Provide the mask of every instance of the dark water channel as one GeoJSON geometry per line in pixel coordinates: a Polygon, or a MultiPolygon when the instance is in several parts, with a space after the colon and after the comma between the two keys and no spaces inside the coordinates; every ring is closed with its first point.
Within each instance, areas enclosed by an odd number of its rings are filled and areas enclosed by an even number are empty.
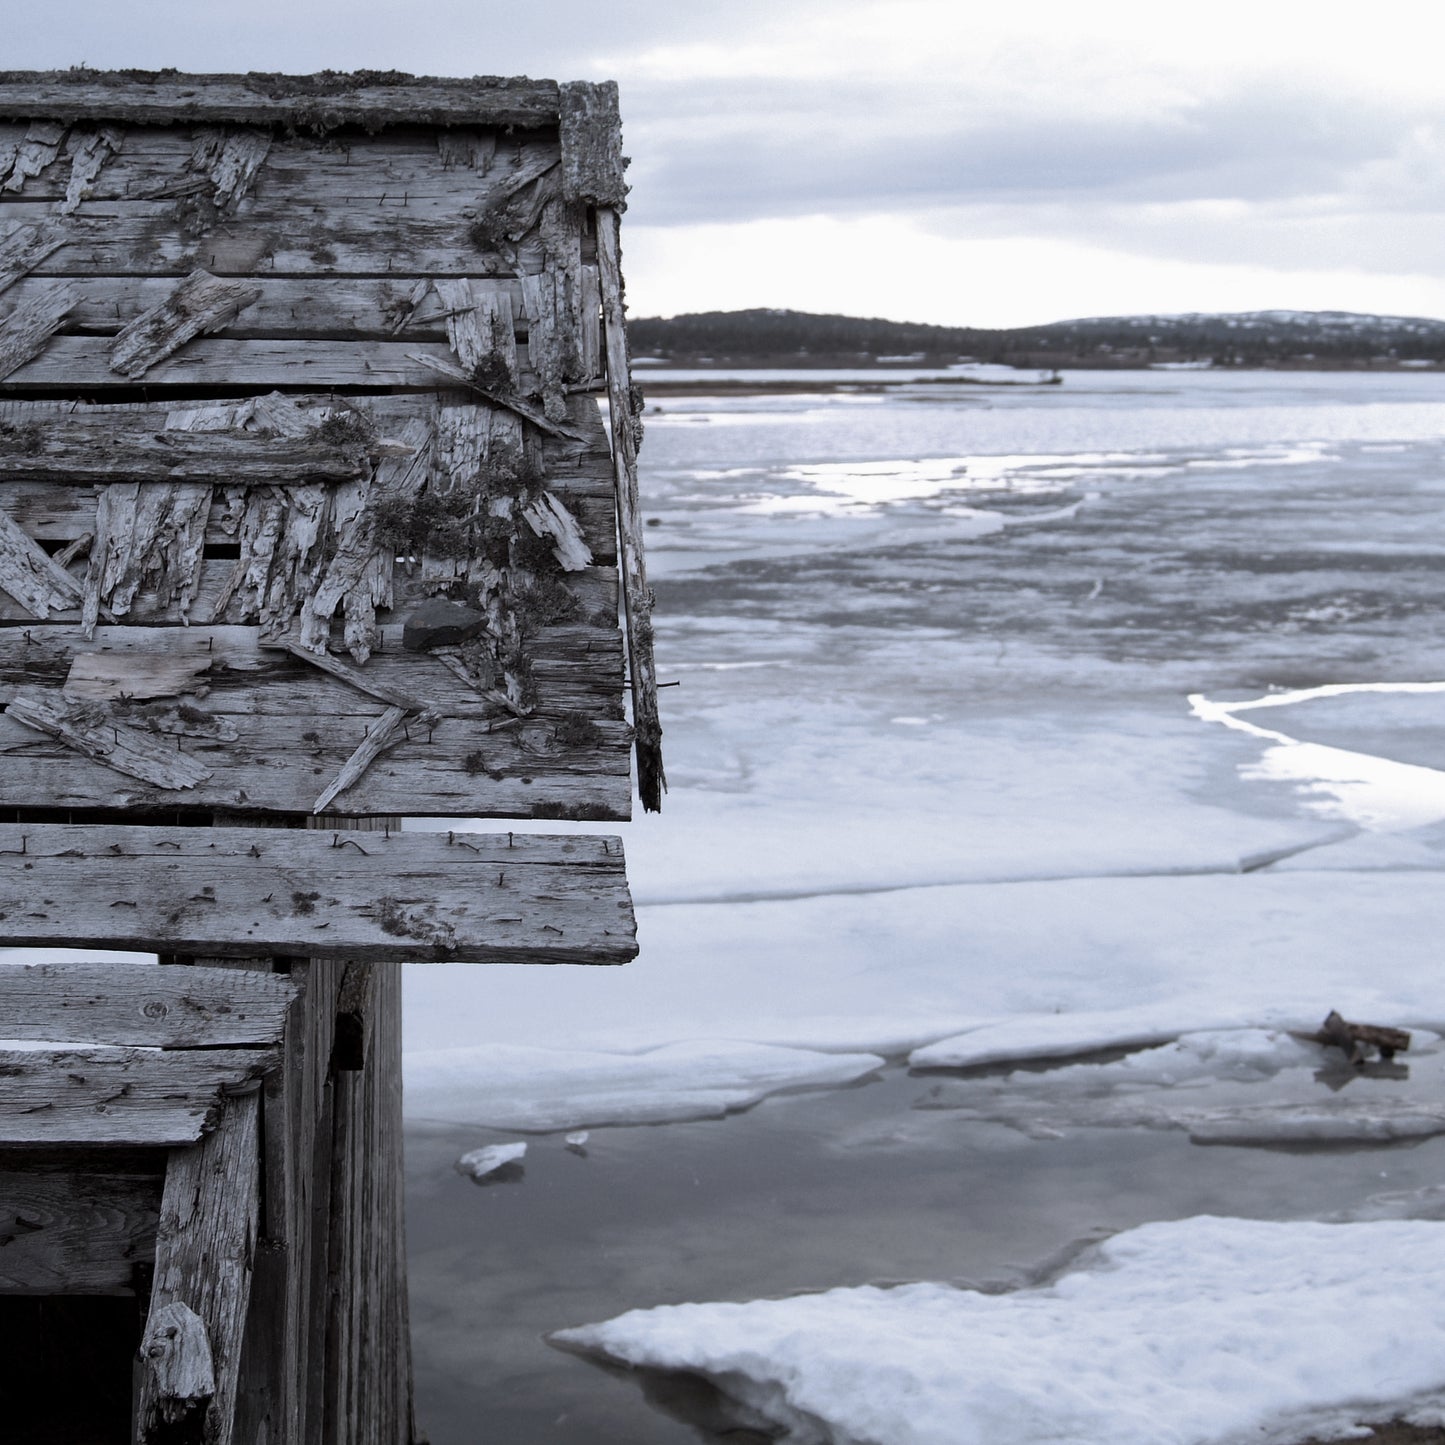
{"type": "Polygon", "coordinates": [[[744,1300],[836,1286],[931,1279],[992,1288],[1026,1285],[1057,1266],[1084,1241],[1147,1221],[1211,1213],[1263,1218],[1326,1217],[1366,1209],[1369,1199],[1438,1186],[1445,1177],[1445,1138],[1373,1147],[1250,1148],[1194,1145],[1178,1130],[1065,1125],[1062,1138],[1040,1139],[939,1106],[938,1078],[891,1070],[879,1081],[851,1089],[773,1099],[728,1121],[593,1131],[581,1155],[556,1135],[532,1139],[520,1178],[480,1187],[452,1168],[462,1151],[516,1137],[485,1130],[412,1128],[407,1135],[408,1231],[419,1422],[435,1445],[643,1445],[757,1437],[719,1434],[667,1411],[696,1416],[707,1403],[686,1394],[651,1404],[636,1379],[611,1373],[548,1347],[544,1333],[643,1306],[707,1299],[744,1300]]]}

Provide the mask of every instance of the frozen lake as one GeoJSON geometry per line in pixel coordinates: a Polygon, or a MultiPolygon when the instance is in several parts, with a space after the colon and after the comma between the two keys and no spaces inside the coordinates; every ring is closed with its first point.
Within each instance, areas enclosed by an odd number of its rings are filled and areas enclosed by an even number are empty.
{"type": "Polygon", "coordinates": [[[1432,375],[1069,372],[1063,386],[1031,389],[905,384],[811,393],[664,397],[648,414],[642,481],[658,619],[669,792],[664,812],[626,830],[643,954],[623,971],[414,968],[407,979],[410,1241],[420,1417],[435,1444],[697,1440],[697,1392],[673,1403],[692,1424],[652,1408],[636,1385],[546,1346],[542,1334],[662,1302],[756,1298],[888,1280],[1023,1284],[1091,1238],[1146,1222],[1207,1213],[1276,1220],[1432,1216],[1439,1212],[1443,1003],[1436,950],[1445,915],[1437,879],[1445,843],[1445,689],[1442,613],[1445,393],[1432,375]],[[1418,1032],[1405,1066],[1341,1084],[1286,1031],[1316,1028],[1329,1009],[1418,1032]],[[530,1139],[524,1173],[480,1187],[451,1168],[468,1149],[530,1139]],[[592,1130],[579,1155],[562,1132],[592,1130]]]}

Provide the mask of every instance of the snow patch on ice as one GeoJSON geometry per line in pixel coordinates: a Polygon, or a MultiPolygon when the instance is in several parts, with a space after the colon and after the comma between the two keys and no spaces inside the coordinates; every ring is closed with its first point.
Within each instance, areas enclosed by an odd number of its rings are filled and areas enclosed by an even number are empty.
{"type": "Polygon", "coordinates": [[[1118,1445],[1230,1445],[1243,1439],[1277,1445],[1415,1408],[1440,1408],[1445,1401],[1445,1227],[1435,1222],[1283,1223],[1202,1217],[1140,1227],[1113,1237],[1052,1285],[994,1296],[937,1284],[847,1289],[776,1301],[680,1305],[638,1311],[552,1336],[558,1345],[640,1367],[701,1373],[742,1406],[789,1430],[799,1445],[855,1445],[883,1441],[923,1445],[1050,1445],[1059,1441],[1106,1441],[1118,1445]]]}

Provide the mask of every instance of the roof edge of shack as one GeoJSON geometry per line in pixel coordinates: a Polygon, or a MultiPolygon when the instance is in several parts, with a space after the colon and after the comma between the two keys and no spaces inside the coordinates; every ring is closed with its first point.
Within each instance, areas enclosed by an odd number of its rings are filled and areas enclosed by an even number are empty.
{"type": "Polygon", "coordinates": [[[98,70],[76,67],[57,71],[0,71],[0,119],[48,120],[57,122],[100,121],[158,124],[184,122],[285,125],[295,130],[323,133],[348,124],[374,129],[399,124],[449,126],[482,124],[528,129],[557,126],[565,113],[567,92],[578,88],[609,93],[615,114],[615,82],[559,84],[556,80],[490,76],[458,77],[416,76],[395,70],[324,71],[304,76],[270,72],[200,74],[169,70],[98,70]]]}

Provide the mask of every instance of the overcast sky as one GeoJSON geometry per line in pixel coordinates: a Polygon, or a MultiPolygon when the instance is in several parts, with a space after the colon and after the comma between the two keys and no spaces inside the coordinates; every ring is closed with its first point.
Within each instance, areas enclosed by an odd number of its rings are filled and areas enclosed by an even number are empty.
{"type": "Polygon", "coordinates": [[[634,315],[767,305],[953,324],[1017,325],[1076,316],[1186,310],[1343,309],[1445,317],[1445,82],[1440,81],[1440,23],[1424,1],[1210,0],[1207,4],[969,0],[482,0],[253,0],[243,7],[202,0],[61,0],[22,6],[15,0],[5,23],[7,65],[291,70],[391,68],[434,74],[507,74],[619,80],[633,189],[623,242],[634,315]]]}

